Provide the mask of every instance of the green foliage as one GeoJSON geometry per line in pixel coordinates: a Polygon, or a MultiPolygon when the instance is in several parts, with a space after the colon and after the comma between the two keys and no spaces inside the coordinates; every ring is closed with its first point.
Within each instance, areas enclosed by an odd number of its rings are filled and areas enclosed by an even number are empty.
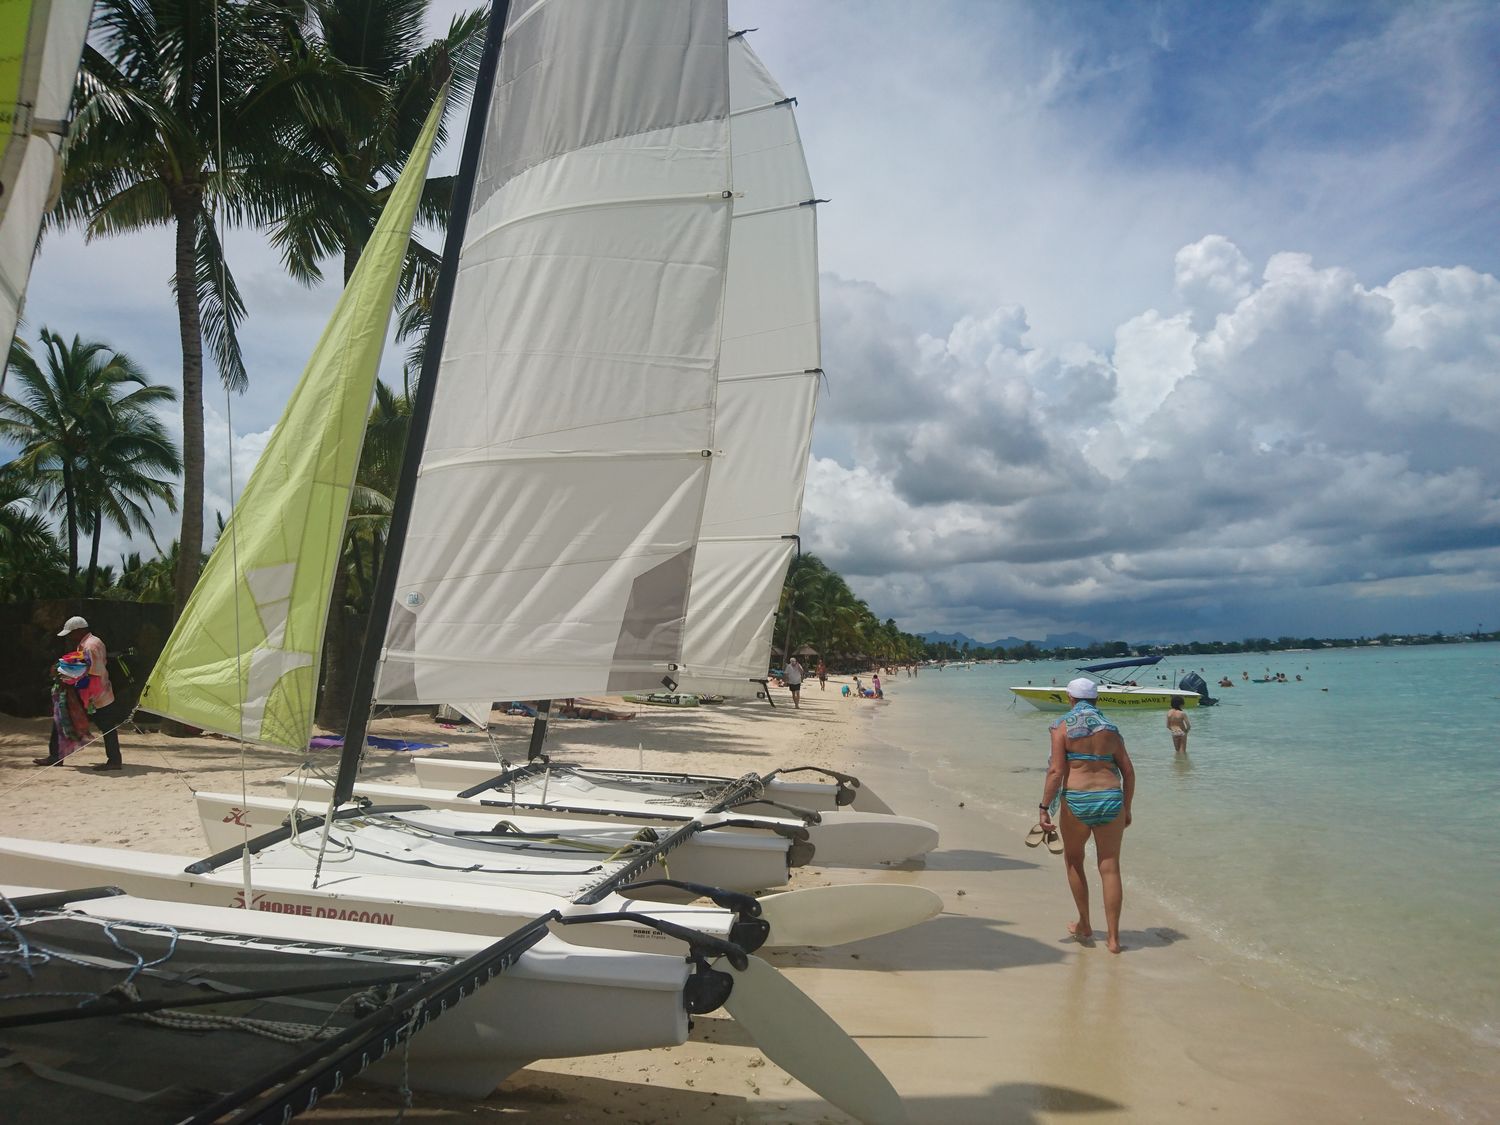
{"type": "Polygon", "coordinates": [[[174,540],[165,552],[152,559],[142,561],[140,553],[132,553],[121,560],[120,572],[112,584],[103,591],[103,596],[111,599],[153,603],[170,604],[173,598],[174,580],[179,554],[179,543],[174,540]]]}
{"type": "Polygon", "coordinates": [[[922,659],[923,641],[914,635],[901,632],[892,618],[881,623],[865,602],[854,595],[843,578],[814,555],[805,553],[791,565],[785,582],[773,637],[773,659],[780,660],[805,645],[812,647],[832,667],[856,667],[871,664],[900,664],[922,659]],[[792,622],[788,644],[788,621],[792,622]]]}
{"type": "Polygon", "coordinates": [[[33,490],[23,476],[14,471],[13,463],[0,468],[0,601],[16,601],[67,596],[75,592],[74,579],[69,575],[67,555],[53,533],[52,525],[37,509],[33,490]]]}
{"type": "Polygon", "coordinates": [[[396,392],[381,382],[377,382],[375,400],[366,429],[346,533],[344,555],[347,583],[347,606],[350,611],[361,614],[368,613],[374,584],[383,555],[411,419],[412,401],[409,395],[396,392]]]}
{"type": "Polygon", "coordinates": [[[93,541],[83,595],[92,597],[101,531],[106,521],[126,534],[143,529],[150,535],[148,516],[157,501],[175,511],[174,479],[182,469],[177,451],[154,409],[177,399],[174,390],[154,383],[126,356],[99,342],[85,342],[76,335],[70,345],[45,327],[40,331],[45,367],[21,340],[13,344],[10,356],[12,392],[0,397],[0,436],[16,443],[21,449],[7,470],[13,486],[35,503],[29,515],[39,519],[41,507],[62,515],[66,536],[65,567],[71,584],[79,571],[79,538],[86,533],[93,541]]]}
{"type": "MultiPolygon", "coordinates": [[[[303,174],[294,204],[271,222],[272,239],[292,276],[309,283],[321,277],[320,261],[328,256],[340,256],[345,281],[353,271],[434,102],[448,85],[448,104],[465,105],[472,90],[488,20],[483,10],[458,15],[442,38],[424,43],[421,32],[430,0],[312,0],[300,28],[303,44],[325,80],[307,91],[308,97],[288,139],[303,174]]],[[[420,354],[440,255],[412,239],[396,297],[400,311],[398,339],[414,337],[414,354],[420,354]]],[[[447,223],[453,184],[451,176],[429,180],[420,207],[419,220],[442,227],[447,223]]],[[[439,128],[438,148],[446,141],[446,122],[439,128]]]]}

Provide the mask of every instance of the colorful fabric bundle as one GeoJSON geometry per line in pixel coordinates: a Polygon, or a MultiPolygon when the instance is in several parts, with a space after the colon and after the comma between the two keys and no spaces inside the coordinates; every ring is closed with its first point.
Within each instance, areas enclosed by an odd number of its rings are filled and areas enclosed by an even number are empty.
{"type": "Polygon", "coordinates": [[[63,758],[89,741],[89,712],[78,691],[73,685],[57,682],[52,687],[52,706],[54,723],[57,734],[57,757],[63,758]]]}

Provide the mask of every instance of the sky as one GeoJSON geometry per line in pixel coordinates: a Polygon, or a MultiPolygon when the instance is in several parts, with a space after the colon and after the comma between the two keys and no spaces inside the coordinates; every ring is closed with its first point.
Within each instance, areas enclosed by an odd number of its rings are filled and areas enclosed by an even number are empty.
{"type": "MultiPolygon", "coordinates": [[[[1500,628],[1500,38],[1500,7],[1490,3],[1022,3],[1005,0],[731,0],[731,17],[798,105],[798,119],[818,195],[826,394],[820,403],[803,519],[803,546],[843,574],[876,614],[910,631],[961,631],[979,640],[1068,632],[1135,641],[1500,628]]],[[[180,371],[167,233],[85,243],[74,233],[48,237],[33,276],[28,323],[108,341],[169,383],[180,371]]],[[[241,487],[337,295],[291,283],[256,231],[234,231],[225,243],[251,312],[244,336],[252,389],[230,400],[210,395],[208,509],[227,512],[231,463],[241,487]]],[[[385,377],[399,381],[401,348],[388,349],[385,377]]],[[[434,27],[466,4],[439,0],[434,27]]]]}

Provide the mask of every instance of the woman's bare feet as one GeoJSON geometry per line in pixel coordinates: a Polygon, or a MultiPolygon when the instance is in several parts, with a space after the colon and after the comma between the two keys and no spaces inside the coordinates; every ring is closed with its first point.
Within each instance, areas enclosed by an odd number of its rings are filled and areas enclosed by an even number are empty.
{"type": "Polygon", "coordinates": [[[1093,937],[1093,932],[1089,924],[1082,922],[1067,923],[1067,929],[1069,933],[1073,938],[1081,943],[1091,941],[1093,937]]]}
{"type": "Polygon", "coordinates": [[[1120,942],[1118,935],[1113,935],[1108,937],[1107,942],[1107,948],[1111,953],[1116,954],[1120,953],[1123,948],[1120,942]]]}

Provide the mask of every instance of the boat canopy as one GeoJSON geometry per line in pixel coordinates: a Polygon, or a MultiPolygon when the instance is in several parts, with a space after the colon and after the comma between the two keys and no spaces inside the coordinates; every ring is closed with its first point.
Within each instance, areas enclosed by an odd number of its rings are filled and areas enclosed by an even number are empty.
{"type": "Polygon", "coordinates": [[[1141,667],[1154,665],[1163,660],[1161,655],[1145,657],[1137,657],[1079,667],[1079,670],[1091,673],[1129,667],[1141,667]]]}

